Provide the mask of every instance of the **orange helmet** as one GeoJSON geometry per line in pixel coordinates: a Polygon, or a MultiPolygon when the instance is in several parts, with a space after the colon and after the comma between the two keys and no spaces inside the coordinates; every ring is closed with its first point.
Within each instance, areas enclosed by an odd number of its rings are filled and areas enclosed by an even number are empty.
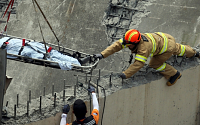
{"type": "Polygon", "coordinates": [[[141,39],[141,35],[139,31],[135,29],[130,29],[132,30],[129,30],[125,33],[124,40],[126,43],[127,44],[135,44],[139,43],[141,39]]]}

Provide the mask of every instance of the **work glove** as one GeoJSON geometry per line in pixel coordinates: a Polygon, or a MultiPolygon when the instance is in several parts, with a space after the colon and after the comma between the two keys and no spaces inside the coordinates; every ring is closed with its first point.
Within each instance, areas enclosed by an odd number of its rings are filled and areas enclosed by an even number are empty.
{"type": "Polygon", "coordinates": [[[118,75],[119,78],[126,79],[126,75],[123,73],[122,73],[118,75]]]}
{"type": "Polygon", "coordinates": [[[88,90],[90,93],[95,92],[95,88],[91,86],[90,86],[88,90]]]}
{"type": "Polygon", "coordinates": [[[70,110],[70,108],[69,104],[68,104],[64,106],[63,109],[63,113],[67,114],[70,110]]]}
{"type": "Polygon", "coordinates": [[[94,54],[95,59],[96,58],[99,58],[99,60],[103,58],[103,55],[101,54],[94,54]]]}

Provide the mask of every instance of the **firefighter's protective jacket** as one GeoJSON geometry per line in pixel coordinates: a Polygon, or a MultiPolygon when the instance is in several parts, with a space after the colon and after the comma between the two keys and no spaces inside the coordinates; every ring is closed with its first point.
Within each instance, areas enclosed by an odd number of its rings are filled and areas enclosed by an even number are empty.
{"type": "MultiPolygon", "coordinates": [[[[175,47],[176,45],[174,38],[170,35],[165,33],[158,32],[156,33],[142,33],[140,34],[146,37],[148,41],[144,41],[142,38],[140,42],[133,51],[131,52],[136,54],[135,61],[133,64],[131,64],[129,68],[123,72],[126,76],[126,78],[129,78],[142,68],[147,60],[147,59],[150,55],[151,57],[154,56],[161,54],[166,53],[169,51],[173,51],[169,49],[174,49],[174,45],[175,47]]],[[[103,55],[104,59],[105,58],[112,54],[121,50],[126,47],[122,43],[122,39],[121,39],[117,41],[100,53],[103,55]]],[[[184,52],[184,48],[181,50],[183,54],[184,52]]],[[[161,68],[163,67],[158,67],[161,68]]]]}

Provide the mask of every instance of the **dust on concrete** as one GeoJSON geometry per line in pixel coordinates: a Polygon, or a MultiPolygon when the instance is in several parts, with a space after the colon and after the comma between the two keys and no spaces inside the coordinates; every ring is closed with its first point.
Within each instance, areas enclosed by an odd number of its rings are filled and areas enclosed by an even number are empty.
{"type": "MultiPolygon", "coordinates": [[[[14,118],[14,107],[9,104],[7,108],[10,119],[4,119],[4,123],[9,125],[22,124],[33,122],[47,118],[52,116],[62,111],[63,105],[68,104],[72,105],[75,99],[81,98],[83,100],[88,101],[89,99],[88,93],[86,89],[88,86],[85,82],[83,87],[77,86],[76,94],[76,98],[72,97],[74,95],[65,97],[65,101],[63,101],[63,91],[56,93],[57,97],[56,98],[56,106],[54,109],[54,98],[51,94],[42,96],[42,109],[40,113],[39,106],[40,98],[32,99],[29,105],[29,116],[27,116],[27,103],[25,102],[19,103],[19,107],[17,107],[17,111],[16,118],[14,118]]],[[[127,28],[137,28],[141,20],[141,18],[147,16],[150,12],[146,10],[146,6],[150,5],[152,1],[148,2],[144,0],[142,1],[131,1],[115,0],[110,1],[114,6],[118,5],[129,8],[135,8],[135,10],[131,12],[134,15],[130,16],[130,12],[125,11],[125,15],[129,15],[129,20],[120,20],[120,16],[112,17],[107,15],[104,21],[105,25],[109,27],[107,31],[108,39],[109,42],[113,42],[117,38],[122,36],[126,32],[127,28]],[[128,26],[126,28],[122,28],[122,26],[128,26]],[[119,27],[117,31],[116,32],[116,27],[119,27]]],[[[98,81],[101,86],[105,88],[106,96],[110,95],[115,92],[120,90],[137,86],[149,83],[152,81],[162,78],[159,72],[154,69],[149,67],[147,62],[144,67],[133,76],[130,79],[123,80],[117,76],[120,73],[114,72],[111,74],[106,74],[101,76],[100,80],[98,81]]],[[[190,58],[173,56],[166,62],[171,65],[178,70],[182,71],[189,68],[198,66],[200,62],[199,63],[199,59],[194,57],[190,58]]],[[[116,13],[121,12],[122,8],[116,9],[116,13]]],[[[103,97],[105,95],[101,93],[99,97],[103,97]]],[[[83,78],[79,81],[83,82],[85,79],[83,78]]],[[[199,47],[193,48],[198,51],[199,47]]],[[[97,81],[91,80],[95,83],[97,81]]],[[[70,92],[66,94],[71,94],[70,92]]]]}
{"type": "MultiPolygon", "coordinates": [[[[14,107],[10,107],[10,104],[7,108],[8,113],[10,117],[10,119],[3,119],[5,124],[13,125],[16,124],[24,124],[37,121],[40,120],[53,116],[60,112],[62,112],[62,109],[63,105],[68,104],[72,105],[75,100],[79,98],[86,101],[89,101],[90,97],[89,99],[88,93],[86,89],[88,86],[88,84],[83,83],[83,87],[82,87],[78,85],[76,91],[76,97],[75,99],[72,93],[66,93],[68,94],[72,94],[72,96],[64,97],[66,101],[63,101],[63,91],[59,93],[56,93],[56,105],[54,108],[54,96],[51,94],[43,96],[42,97],[42,104],[41,113],[39,107],[40,102],[40,98],[35,99],[31,100],[31,102],[29,105],[29,116],[27,116],[27,103],[20,103],[18,109],[17,107],[17,111],[16,118],[14,118],[14,107]]],[[[131,78],[124,80],[118,77],[118,73],[114,73],[102,76],[98,82],[98,84],[105,88],[106,96],[110,95],[113,93],[122,89],[125,89],[145,84],[149,83],[152,81],[157,80],[162,78],[162,75],[159,74],[159,72],[145,64],[145,66],[133,76],[131,78]]],[[[180,71],[182,71],[189,68],[198,66],[200,64],[200,60],[198,58],[194,57],[190,58],[173,56],[166,62],[171,65],[175,68],[180,71]]],[[[102,92],[99,96],[100,98],[105,97],[103,93],[102,92]]],[[[83,81],[83,78],[82,80],[79,81],[83,81]]]]}

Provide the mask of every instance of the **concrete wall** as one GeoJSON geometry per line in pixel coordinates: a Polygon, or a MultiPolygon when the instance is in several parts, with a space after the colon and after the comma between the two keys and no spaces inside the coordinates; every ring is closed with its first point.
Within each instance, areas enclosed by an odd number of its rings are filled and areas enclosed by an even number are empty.
{"type": "MultiPolygon", "coordinates": [[[[180,80],[178,80],[176,84],[170,87],[166,86],[166,80],[163,78],[159,80],[143,85],[126,89],[121,90],[113,94],[106,97],[106,101],[105,112],[103,118],[103,125],[114,125],[114,124],[118,125],[122,124],[127,125],[183,125],[199,125],[199,121],[200,115],[199,116],[200,107],[199,103],[200,103],[199,99],[200,93],[199,94],[200,84],[200,66],[191,68],[182,72],[182,76],[180,80]]],[[[41,125],[45,124],[52,125],[58,125],[60,121],[60,117],[61,113],[58,113],[56,116],[40,121],[28,124],[26,125],[41,125]]],[[[71,122],[75,118],[70,110],[68,117],[68,122],[71,122]]],[[[100,115],[101,117],[103,102],[103,98],[100,101],[100,115]]],[[[86,102],[88,108],[89,106],[89,102],[86,102]]],[[[99,120],[99,125],[101,122],[99,120]]]]}
{"type": "Polygon", "coordinates": [[[104,124],[121,124],[132,125],[132,124],[145,125],[196,125],[200,123],[196,121],[199,119],[199,115],[196,114],[199,112],[199,95],[200,83],[199,79],[200,73],[200,66],[193,68],[189,69],[182,72],[182,78],[173,86],[169,87],[165,85],[166,81],[165,79],[158,80],[145,85],[119,91],[110,96],[107,97],[105,117],[104,118],[104,124]]]}
{"type": "MultiPolygon", "coordinates": [[[[165,84],[166,80],[163,79],[135,87],[118,91],[108,96],[107,99],[104,119],[103,123],[108,125],[117,124],[139,124],[143,125],[152,124],[167,124],[174,125],[181,124],[186,125],[197,124],[199,107],[199,67],[194,67],[190,69],[182,71],[183,76],[176,85],[168,88],[165,84]]],[[[45,0],[41,1],[37,0],[40,5],[61,42],[66,47],[84,52],[89,54],[98,53],[105,49],[110,42],[106,33],[108,32],[106,28],[102,24],[103,17],[108,7],[110,0],[96,1],[98,0],[45,0]]],[[[128,28],[136,28],[143,32],[154,32],[159,31],[169,33],[173,35],[179,43],[185,43],[195,47],[198,44],[200,39],[199,34],[200,30],[199,23],[199,11],[200,0],[155,0],[141,0],[137,8],[139,9],[132,18],[132,25],[128,28]]],[[[47,89],[46,94],[51,93],[51,85],[55,83],[55,91],[59,92],[63,90],[63,79],[67,79],[67,84],[73,85],[77,82],[73,75],[78,73],[70,71],[71,72],[49,68],[8,60],[7,71],[7,75],[11,76],[13,79],[6,93],[4,103],[8,100],[12,107],[16,102],[16,94],[20,94],[20,101],[27,101],[28,90],[32,90],[32,94],[33,98],[38,98],[42,93],[44,85],[47,89]]],[[[30,0],[18,0],[19,4],[17,8],[17,16],[12,15],[8,27],[8,34],[40,41],[42,40],[33,6],[30,0]]],[[[123,68],[128,66],[129,52],[122,51],[109,57],[106,59],[101,61],[98,66],[102,71],[102,77],[111,73],[109,72],[121,72],[123,68]]],[[[40,13],[38,14],[44,34],[46,42],[57,43],[49,28],[40,13]]],[[[60,115],[55,115],[57,116],[45,120],[29,124],[59,124],[60,115]]],[[[74,119],[73,115],[69,115],[70,120],[74,119]]],[[[96,75],[98,71],[97,69],[93,74],[96,75]]],[[[130,80],[129,83],[135,82],[130,80]]],[[[101,105],[104,101],[100,101],[101,105]]],[[[133,2],[134,0],[129,0],[133,2]]]]}
{"type": "MultiPolygon", "coordinates": [[[[55,0],[46,0],[42,1],[38,1],[39,4],[53,28],[63,46],[90,54],[98,53],[105,49],[110,41],[106,33],[108,33],[106,26],[102,25],[105,13],[108,9],[110,0],[96,1],[98,0],[87,0],[83,1],[79,0],[59,0],[55,2],[55,0]]],[[[184,1],[182,0],[170,0],[166,2],[165,0],[158,0],[156,1],[151,0],[147,1],[139,1],[137,8],[139,11],[134,12],[131,24],[129,28],[136,28],[143,32],[153,32],[160,31],[172,34],[178,42],[186,43],[192,46],[197,45],[200,39],[199,36],[199,8],[198,10],[199,0],[184,1]]],[[[13,79],[9,87],[5,96],[5,100],[7,100],[12,104],[16,102],[16,94],[20,94],[20,101],[27,100],[28,91],[32,89],[32,98],[38,98],[42,93],[44,87],[46,87],[46,94],[51,93],[51,88],[52,84],[55,84],[55,91],[59,92],[63,90],[62,84],[64,79],[68,79],[67,84],[73,85],[76,81],[75,77],[72,76],[77,72],[71,72],[27,64],[10,60],[7,61],[7,75],[11,76],[13,79]],[[21,91],[17,90],[21,89],[21,91]]],[[[31,0],[18,0],[18,5],[16,8],[17,15],[11,15],[8,25],[8,34],[20,37],[42,41],[42,38],[39,29],[37,17],[39,18],[43,31],[46,42],[57,44],[58,43],[38,9],[36,14],[31,0]]],[[[110,74],[110,72],[121,72],[128,64],[130,50],[126,50],[126,52],[122,51],[109,57],[106,59],[101,61],[96,69],[100,68],[102,72],[102,76],[110,74]]],[[[92,74],[97,74],[99,70],[95,70],[92,74]]],[[[117,2],[116,0],[112,0],[113,4],[117,2]]],[[[130,0],[130,2],[134,2],[137,0],[130,0]]],[[[2,30],[3,23],[0,27],[2,30]]]]}

